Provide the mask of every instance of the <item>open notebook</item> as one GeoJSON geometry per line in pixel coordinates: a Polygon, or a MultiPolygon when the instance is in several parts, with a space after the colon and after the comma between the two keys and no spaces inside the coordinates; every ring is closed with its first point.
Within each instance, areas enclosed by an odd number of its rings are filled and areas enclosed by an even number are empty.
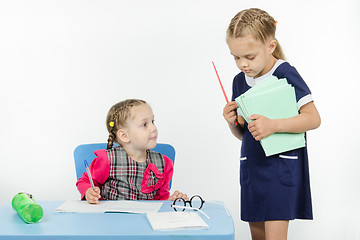
{"type": "Polygon", "coordinates": [[[90,204],[86,201],[76,200],[70,200],[65,202],[53,211],[56,212],[67,212],[90,213],[96,213],[115,212],[138,213],[147,213],[158,212],[163,204],[162,202],[154,201],[130,201],[126,200],[112,201],[102,201],[98,204],[90,204]]]}
{"type": "MultiPolygon", "coordinates": [[[[291,118],[298,115],[297,103],[294,88],[288,83],[286,79],[278,79],[274,76],[270,76],[254,86],[234,100],[238,103],[238,109],[241,114],[248,123],[250,122],[249,116],[256,114],[262,115],[268,118],[273,119],[291,118]]],[[[268,156],[272,155],[299,148],[305,146],[305,140],[304,133],[275,133],[259,141],[260,142],[267,157],[268,156]]]]}

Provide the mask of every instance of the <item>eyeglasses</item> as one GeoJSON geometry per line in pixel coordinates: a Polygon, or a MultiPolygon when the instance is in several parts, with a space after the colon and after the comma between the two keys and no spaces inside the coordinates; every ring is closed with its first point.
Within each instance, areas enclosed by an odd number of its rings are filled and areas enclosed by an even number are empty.
{"type": "Polygon", "coordinates": [[[182,198],[178,198],[174,200],[172,207],[173,207],[176,212],[177,210],[177,208],[179,208],[183,211],[189,207],[186,207],[186,204],[189,203],[191,209],[195,208],[196,209],[201,209],[205,201],[198,195],[195,195],[191,197],[189,201],[186,201],[186,200],[182,198]]]}
{"type": "Polygon", "coordinates": [[[186,200],[182,198],[178,198],[174,200],[173,205],[171,205],[175,211],[178,211],[178,209],[182,209],[182,211],[185,211],[185,209],[190,209],[201,212],[203,214],[208,218],[210,218],[210,217],[200,210],[205,202],[199,195],[195,195],[191,197],[189,201],[186,201],[186,200]],[[191,207],[186,206],[187,204],[188,202],[190,206],[191,207]]]}

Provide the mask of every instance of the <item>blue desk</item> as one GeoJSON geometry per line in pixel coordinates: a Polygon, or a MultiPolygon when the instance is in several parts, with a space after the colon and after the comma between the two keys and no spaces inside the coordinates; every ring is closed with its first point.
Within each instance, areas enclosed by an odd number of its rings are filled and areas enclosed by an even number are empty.
{"type": "MultiPolygon", "coordinates": [[[[202,209],[211,219],[204,218],[200,212],[199,215],[206,221],[210,228],[205,230],[187,230],[165,231],[153,231],[147,219],[145,214],[109,213],[55,213],[52,211],[63,203],[63,201],[39,201],[39,204],[43,207],[44,215],[40,222],[33,224],[27,224],[17,215],[16,211],[12,208],[10,203],[4,205],[0,207],[0,239],[82,239],[86,240],[97,239],[142,239],[154,239],[158,240],[169,239],[208,239],[234,240],[234,227],[232,217],[228,215],[223,205],[212,203],[205,203],[202,209]]],[[[172,202],[165,201],[160,211],[173,211],[170,206],[172,202]]]]}

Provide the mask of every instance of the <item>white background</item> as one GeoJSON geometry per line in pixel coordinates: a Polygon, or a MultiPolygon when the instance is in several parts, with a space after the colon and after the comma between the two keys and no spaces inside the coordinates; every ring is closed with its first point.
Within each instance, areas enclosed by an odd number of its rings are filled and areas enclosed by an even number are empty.
{"type": "Polygon", "coordinates": [[[106,142],[105,116],[111,105],[127,98],[140,98],[149,102],[153,109],[159,131],[159,142],[171,143],[177,150],[172,191],[178,189],[190,195],[199,194],[209,201],[216,200],[225,202],[233,216],[237,239],[250,239],[248,225],[239,220],[239,160],[240,142],[232,136],[222,115],[225,102],[211,64],[214,60],[230,99],[232,79],[239,72],[230,54],[225,41],[225,31],[232,17],[240,10],[251,7],[259,7],[269,12],[278,22],[277,37],[290,63],[295,66],[312,90],[316,105],[322,117],[322,124],[319,129],[308,132],[309,156],[314,215],[314,221],[292,221],[289,230],[289,239],[352,239],[360,239],[359,207],[360,203],[359,125],[358,121],[359,81],[360,3],[356,0],[333,1],[329,0],[266,1],[190,1],[149,0],[127,1],[38,1],[10,1],[0,1],[0,49],[1,109],[0,136],[1,156],[0,179],[0,204],[8,203],[17,192],[26,191],[33,193],[37,200],[61,200],[80,199],[75,186],[76,181],[72,150],[80,143],[106,142]]]}

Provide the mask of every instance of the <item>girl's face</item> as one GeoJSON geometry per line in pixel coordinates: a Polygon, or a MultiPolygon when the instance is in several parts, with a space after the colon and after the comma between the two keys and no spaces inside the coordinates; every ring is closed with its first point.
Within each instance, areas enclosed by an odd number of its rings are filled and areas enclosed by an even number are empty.
{"type": "Polygon", "coordinates": [[[151,108],[148,104],[140,104],[142,105],[135,106],[131,108],[129,117],[126,121],[127,125],[124,129],[128,138],[129,144],[131,144],[134,149],[143,150],[151,149],[155,147],[157,142],[158,133],[157,128],[154,123],[154,115],[151,108]]]}
{"type": "Polygon", "coordinates": [[[236,63],[239,69],[244,72],[247,76],[256,78],[261,76],[269,72],[277,60],[272,54],[276,47],[276,40],[272,39],[265,44],[259,40],[254,39],[250,34],[244,37],[234,38],[229,38],[227,41],[230,51],[230,52],[234,57],[236,63]]]}

